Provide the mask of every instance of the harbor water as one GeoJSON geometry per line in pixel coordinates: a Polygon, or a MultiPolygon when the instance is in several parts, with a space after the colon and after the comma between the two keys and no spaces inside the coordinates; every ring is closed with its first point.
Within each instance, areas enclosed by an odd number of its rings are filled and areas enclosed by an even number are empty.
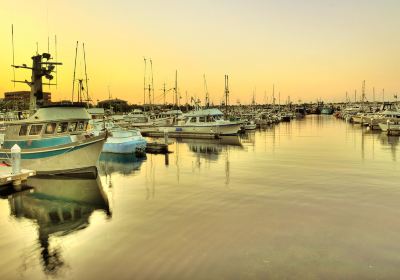
{"type": "Polygon", "coordinates": [[[329,116],[310,115],[305,118],[247,133],[238,137],[226,137],[217,140],[205,139],[179,139],[169,147],[172,153],[167,155],[148,155],[144,158],[107,154],[102,155],[98,164],[99,178],[33,178],[28,181],[30,188],[18,193],[5,189],[0,194],[0,279],[397,279],[400,274],[400,199],[398,151],[399,137],[374,132],[329,116]]]}

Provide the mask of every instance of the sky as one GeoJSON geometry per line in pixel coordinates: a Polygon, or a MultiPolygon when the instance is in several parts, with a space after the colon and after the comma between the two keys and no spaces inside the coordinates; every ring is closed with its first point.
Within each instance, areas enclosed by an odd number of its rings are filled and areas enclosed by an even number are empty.
{"type": "MultiPolygon", "coordinates": [[[[294,102],[308,102],[322,99],[327,102],[344,101],[347,93],[353,101],[357,90],[357,99],[361,96],[362,81],[366,80],[366,98],[372,102],[374,87],[376,100],[382,100],[385,88],[385,100],[393,100],[394,93],[400,93],[400,1],[396,0],[224,0],[149,0],[145,1],[127,0],[36,0],[1,0],[0,12],[0,93],[16,90],[30,90],[25,84],[13,84],[11,26],[14,26],[15,64],[30,63],[38,42],[39,52],[48,52],[48,40],[50,53],[55,56],[55,36],[57,36],[57,59],[64,64],[58,68],[57,87],[45,87],[45,91],[51,90],[53,101],[71,99],[76,41],[79,41],[76,71],[76,78],[85,78],[82,43],[85,44],[89,90],[89,94],[94,101],[107,99],[109,95],[137,104],[142,104],[145,69],[144,57],[152,59],[155,103],[163,102],[163,83],[168,90],[174,87],[176,69],[178,72],[178,87],[183,104],[192,97],[201,99],[204,103],[205,94],[203,74],[205,75],[210,98],[215,104],[219,104],[224,95],[224,75],[229,75],[230,104],[250,104],[254,95],[257,103],[271,102],[273,84],[275,88],[276,102],[284,103],[289,99],[294,102]]],[[[26,70],[16,70],[16,80],[30,79],[30,73],[26,70]]],[[[147,59],[146,85],[151,82],[150,65],[147,59]]],[[[171,89],[166,96],[168,102],[172,102],[173,94],[171,89]]]]}

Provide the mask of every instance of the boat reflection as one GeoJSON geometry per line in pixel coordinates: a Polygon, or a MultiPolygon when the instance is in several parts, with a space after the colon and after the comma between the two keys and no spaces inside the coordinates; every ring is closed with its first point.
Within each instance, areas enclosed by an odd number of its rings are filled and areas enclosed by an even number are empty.
{"type": "Polygon", "coordinates": [[[7,196],[11,211],[11,216],[14,216],[17,220],[22,218],[32,220],[37,224],[38,234],[38,243],[40,247],[41,262],[45,273],[49,275],[56,275],[65,265],[62,255],[62,249],[55,244],[50,244],[51,237],[56,237],[65,236],[87,228],[89,225],[89,217],[96,211],[101,211],[106,214],[106,218],[110,218],[111,214],[107,198],[103,192],[99,179],[72,178],[66,177],[56,176],[52,177],[32,178],[28,180],[28,184],[31,188],[25,191],[11,194],[7,196]]]}
{"type": "Polygon", "coordinates": [[[239,150],[243,148],[242,144],[238,136],[224,136],[218,139],[180,139],[176,141],[180,142],[185,143],[189,145],[189,150],[201,157],[210,160],[217,160],[219,156],[222,152],[227,151],[233,149],[239,150]]]}
{"type": "Polygon", "coordinates": [[[114,173],[118,173],[124,175],[129,175],[135,172],[140,170],[142,164],[146,159],[146,157],[138,157],[133,154],[123,154],[101,153],[99,161],[99,173],[104,174],[110,175],[114,173]]]}

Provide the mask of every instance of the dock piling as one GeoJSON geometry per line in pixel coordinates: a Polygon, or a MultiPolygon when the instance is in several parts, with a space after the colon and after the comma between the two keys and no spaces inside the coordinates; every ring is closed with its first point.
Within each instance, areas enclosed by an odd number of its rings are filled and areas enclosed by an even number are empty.
{"type": "Polygon", "coordinates": [[[21,149],[16,143],[11,149],[11,156],[12,170],[12,174],[19,174],[21,171],[20,165],[21,163],[21,149]]]}

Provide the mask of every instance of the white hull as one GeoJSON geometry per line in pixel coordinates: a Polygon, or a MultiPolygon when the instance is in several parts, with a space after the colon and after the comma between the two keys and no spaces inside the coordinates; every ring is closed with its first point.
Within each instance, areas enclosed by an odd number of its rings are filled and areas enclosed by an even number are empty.
{"type": "Polygon", "coordinates": [[[158,128],[158,132],[164,132],[164,129],[170,133],[182,133],[201,134],[205,134],[228,135],[236,135],[241,128],[242,123],[230,123],[228,124],[215,124],[193,125],[179,125],[166,127],[162,127],[158,128]]]}
{"type": "Polygon", "coordinates": [[[387,123],[379,123],[379,126],[382,131],[387,132],[389,128],[392,131],[400,131],[400,124],[390,124],[389,127],[387,123]]]}
{"type": "Polygon", "coordinates": [[[104,139],[90,144],[81,148],[75,150],[52,156],[32,159],[21,159],[21,168],[27,169],[34,170],[39,174],[59,174],[96,172],[96,164],[98,160],[103,147],[104,139]]]}

